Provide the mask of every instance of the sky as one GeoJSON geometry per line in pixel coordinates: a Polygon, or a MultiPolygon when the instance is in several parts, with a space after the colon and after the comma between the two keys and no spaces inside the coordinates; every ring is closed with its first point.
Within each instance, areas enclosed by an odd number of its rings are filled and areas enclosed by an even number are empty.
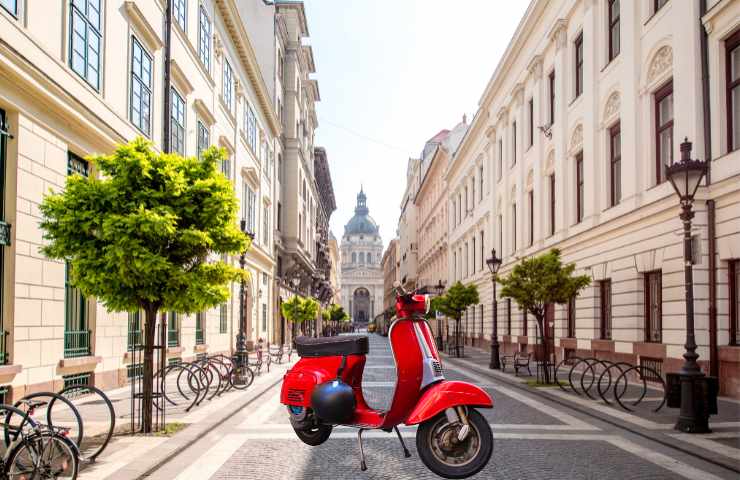
{"type": "Polygon", "coordinates": [[[396,235],[400,206],[406,183],[406,170],[409,156],[418,158],[425,142],[443,128],[451,129],[466,114],[469,123],[475,114],[480,97],[528,5],[528,0],[305,0],[307,20],[321,98],[316,108],[319,122],[315,145],[326,147],[337,205],[331,219],[331,230],[340,240],[345,225],[352,216],[360,186],[364,187],[370,214],[378,223],[385,246],[396,235]]]}

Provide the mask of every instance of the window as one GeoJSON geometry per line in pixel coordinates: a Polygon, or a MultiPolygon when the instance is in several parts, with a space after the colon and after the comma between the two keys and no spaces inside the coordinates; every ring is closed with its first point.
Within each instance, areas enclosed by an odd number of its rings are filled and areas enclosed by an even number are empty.
{"type": "Polygon", "coordinates": [[[352,263],[357,263],[357,257],[355,252],[353,252],[352,255],[352,263]]]}
{"type": "Polygon", "coordinates": [[[645,287],[644,297],[645,313],[645,341],[658,343],[662,342],[662,272],[659,270],[645,273],[644,277],[645,287]]]}
{"type": "Polygon", "coordinates": [[[472,257],[472,268],[471,272],[474,273],[477,271],[477,256],[476,239],[473,235],[471,247],[472,257]]]}
{"type": "Polygon", "coordinates": [[[575,98],[579,97],[583,91],[583,33],[580,33],[576,39],[574,43],[575,51],[575,98]]]}
{"type": "Polygon", "coordinates": [[[483,166],[479,166],[479,201],[482,202],[483,198],[483,193],[484,179],[483,174],[484,170],[483,166]]]}
{"type": "Polygon", "coordinates": [[[458,205],[457,203],[458,209],[458,214],[457,216],[458,224],[460,224],[462,220],[462,192],[458,193],[458,205]]]}
{"type": "Polygon", "coordinates": [[[223,87],[222,91],[224,103],[228,109],[229,113],[233,113],[234,105],[234,76],[232,68],[229,63],[228,60],[224,59],[223,68],[223,87]]]}
{"type": "Polygon", "coordinates": [[[469,195],[467,184],[464,188],[465,196],[465,217],[466,219],[470,212],[468,211],[470,210],[469,203],[469,195]]]}
{"type": "Polygon", "coordinates": [[[725,41],[726,49],[727,105],[728,147],[728,151],[732,151],[740,148],[740,29],[725,41]]]}
{"type": "MultiPolygon", "coordinates": [[[[64,347],[64,357],[69,358],[86,356],[90,355],[91,333],[88,329],[88,313],[87,300],[79,289],[71,284],[71,277],[70,264],[65,262],[65,296],[64,300],[65,312],[64,347]]],[[[67,175],[81,175],[87,177],[89,173],[89,165],[87,161],[70,152],[68,156],[68,164],[67,175]]]]}
{"type": "Polygon", "coordinates": [[[128,338],[127,342],[128,350],[131,351],[135,346],[144,344],[143,343],[141,324],[141,313],[138,311],[134,312],[129,312],[128,317],[128,338]]]}
{"type": "Polygon", "coordinates": [[[173,87],[171,93],[171,145],[172,151],[176,152],[184,156],[185,152],[185,102],[183,99],[173,87]]]}
{"type": "MultiPolygon", "coordinates": [[[[70,7],[70,67],[94,89],[99,90],[100,61],[102,28],[101,21],[100,0],[72,0],[70,7]]],[[[15,15],[17,12],[17,1],[2,1],[3,6],[10,5],[13,9],[15,15]]]]}
{"type": "Polygon", "coordinates": [[[268,205],[263,205],[263,242],[266,247],[269,242],[269,215],[270,210],[268,205]]]}
{"type": "Polygon", "coordinates": [[[512,253],[516,252],[517,246],[517,220],[516,216],[517,212],[516,204],[514,203],[511,208],[512,210],[512,253]]]}
{"type": "Polygon", "coordinates": [[[664,174],[665,166],[673,164],[673,96],[672,81],[655,93],[655,118],[656,130],[655,134],[656,148],[656,184],[660,184],[664,179],[664,174]]]}
{"type": "Polygon", "coordinates": [[[609,129],[610,142],[610,206],[616,206],[621,200],[621,142],[620,123],[618,123],[609,129]]]}
{"type": "Polygon", "coordinates": [[[457,279],[457,253],[455,252],[453,252],[453,277],[456,281],[457,279]]]}
{"type": "Polygon", "coordinates": [[[531,97],[528,102],[528,111],[529,131],[528,146],[531,147],[534,142],[534,101],[531,97]]]}
{"type": "Polygon", "coordinates": [[[197,121],[197,154],[199,158],[202,158],[203,151],[207,149],[210,145],[210,134],[208,128],[201,121],[197,121]]]}
{"type": "Polygon", "coordinates": [[[0,0],[0,6],[2,7],[11,14],[16,17],[18,16],[18,1],[16,0],[0,0]]]}
{"type": "Polygon", "coordinates": [[[506,325],[506,329],[507,335],[511,336],[512,332],[512,305],[511,298],[506,298],[507,314],[506,321],[507,321],[506,325]]]}
{"type": "Polygon", "coordinates": [[[187,32],[186,18],[187,4],[187,0],[173,0],[172,6],[173,8],[173,16],[177,24],[181,27],[183,31],[187,32]]]}
{"type": "Polygon", "coordinates": [[[262,331],[267,331],[267,304],[262,303],[262,331]]]}
{"type": "Polygon", "coordinates": [[[609,61],[613,60],[620,53],[620,0],[608,0],[608,23],[609,37],[608,42],[609,52],[609,61]]]}
{"type": "Polygon", "coordinates": [[[201,5],[199,9],[199,28],[198,51],[199,58],[206,70],[210,72],[211,56],[211,23],[209,18],[203,5],[201,5]]]}
{"type": "Polygon", "coordinates": [[[517,126],[516,122],[513,122],[512,125],[512,166],[516,164],[517,156],[517,126]]]}
{"type": "Polygon", "coordinates": [[[580,223],[583,219],[584,215],[584,192],[583,157],[583,152],[579,152],[576,156],[576,202],[576,223],[580,223]]]}
{"type": "Polygon", "coordinates": [[[529,232],[528,243],[529,246],[532,246],[534,242],[534,197],[533,190],[530,190],[528,193],[529,232]]]}
{"type": "Polygon", "coordinates": [[[576,297],[572,296],[568,301],[567,306],[567,338],[575,338],[576,333],[576,297]]]}
{"type": "Polygon", "coordinates": [[[139,41],[134,37],[132,37],[131,91],[130,108],[130,119],[134,126],[140,130],[145,136],[150,136],[151,97],[152,95],[152,58],[144,49],[139,41]]]}
{"type": "Polygon", "coordinates": [[[256,225],[256,215],[255,211],[256,207],[256,195],[249,185],[245,183],[243,185],[243,215],[246,221],[247,231],[254,233],[256,225]]]}
{"type": "MultiPolygon", "coordinates": [[[[475,187],[476,183],[475,180],[475,176],[473,176],[471,180],[471,209],[474,208],[475,204],[475,196],[476,198],[475,191],[475,187]]],[[[472,216],[472,211],[471,214],[472,216]]]]}
{"type": "Polygon", "coordinates": [[[219,333],[223,334],[227,333],[228,315],[228,303],[222,303],[219,307],[219,333]]]}
{"type": "Polygon", "coordinates": [[[178,314],[175,312],[168,312],[167,317],[167,327],[168,347],[175,347],[179,346],[180,342],[180,322],[178,314]]]}
{"type": "Polygon", "coordinates": [[[668,0],[653,0],[654,12],[656,12],[661,9],[664,5],[668,3],[668,0]]]}
{"type": "Polygon", "coordinates": [[[195,345],[203,345],[205,342],[204,334],[205,326],[205,312],[197,312],[195,320],[195,345]]]}
{"type": "Polygon", "coordinates": [[[485,258],[484,237],[484,231],[480,231],[480,270],[483,270],[485,263],[485,258]]]}
{"type": "Polygon", "coordinates": [[[612,336],[612,315],[611,280],[609,279],[599,281],[600,297],[600,339],[611,340],[612,336]]]}
{"type": "Polygon", "coordinates": [[[498,147],[497,170],[497,180],[501,181],[503,166],[502,168],[503,162],[503,143],[502,139],[498,139],[498,147]]]}
{"type": "Polygon", "coordinates": [[[479,306],[480,314],[480,323],[479,327],[480,327],[479,333],[479,337],[482,338],[484,334],[483,333],[484,313],[484,304],[480,304],[479,306]]]}
{"type": "MultiPolygon", "coordinates": [[[[257,129],[256,118],[251,106],[247,105],[245,109],[245,128],[247,139],[247,143],[252,150],[255,155],[257,154],[257,129]]],[[[304,198],[305,196],[305,189],[304,191],[304,198]]]]}
{"type": "Polygon", "coordinates": [[[555,172],[549,176],[549,221],[549,232],[551,236],[554,235],[556,226],[555,219],[556,210],[555,181],[555,172]]]}
{"type": "Polygon", "coordinates": [[[469,249],[467,241],[464,246],[465,247],[464,252],[465,252],[464,263],[464,278],[468,277],[469,271],[469,249]]]}
{"type": "Polygon", "coordinates": [[[553,69],[550,73],[548,77],[549,93],[549,124],[552,125],[554,124],[555,116],[555,72],[553,69]]]}
{"type": "Polygon", "coordinates": [[[740,345],[740,260],[736,260],[728,262],[729,288],[730,306],[730,334],[729,345],[740,345]]]}

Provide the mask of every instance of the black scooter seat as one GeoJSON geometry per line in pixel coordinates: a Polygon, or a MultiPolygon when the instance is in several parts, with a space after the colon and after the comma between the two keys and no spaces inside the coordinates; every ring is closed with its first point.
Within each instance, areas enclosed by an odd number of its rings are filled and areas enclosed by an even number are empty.
{"type": "Polygon", "coordinates": [[[366,355],[369,351],[369,343],[367,335],[354,335],[350,336],[321,337],[317,338],[301,336],[295,339],[297,352],[300,357],[320,357],[333,356],[356,355],[366,355]]]}

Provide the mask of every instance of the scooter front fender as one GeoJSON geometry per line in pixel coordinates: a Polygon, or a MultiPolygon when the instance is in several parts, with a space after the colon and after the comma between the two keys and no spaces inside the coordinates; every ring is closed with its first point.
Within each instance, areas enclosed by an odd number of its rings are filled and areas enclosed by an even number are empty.
{"type": "Polygon", "coordinates": [[[467,406],[481,408],[493,408],[493,400],[484,390],[477,386],[466,382],[456,381],[442,381],[431,386],[424,392],[405,422],[406,425],[415,425],[434,417],[448,408],[459,406],[467,406]]]}

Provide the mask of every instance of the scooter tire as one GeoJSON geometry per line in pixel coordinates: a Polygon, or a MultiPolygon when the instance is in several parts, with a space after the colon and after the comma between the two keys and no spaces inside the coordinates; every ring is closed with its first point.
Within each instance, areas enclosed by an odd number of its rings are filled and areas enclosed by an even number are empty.
{"type": "Polygon", "coordinates": [[[294,429],[295,433],[301,441],[310,446],[317,446],[322,444],[329,438],[333,428],[331,425],[319,425],[311,429],[300,430],[298,429],[294,429]]]}
{"type": "Polygon", "coordinates": [[[416,439],[417,450],[420,458],[427,468],[438,476],[450,479],[459,479],[471,477],[483,469],[489,462],[493,449],[493,436],[489,424],[477,410],[469,408],[467,413],[468,421],[471,427],[469,435],[477,435],[478,443],[475,447],[473,456],[464,463],[457,465],[443,461],[439,455],[440,449],[433,446],[433,436],[437,435],[447,421],[444,412],[422,423],[417,430],[416,439]]]}

